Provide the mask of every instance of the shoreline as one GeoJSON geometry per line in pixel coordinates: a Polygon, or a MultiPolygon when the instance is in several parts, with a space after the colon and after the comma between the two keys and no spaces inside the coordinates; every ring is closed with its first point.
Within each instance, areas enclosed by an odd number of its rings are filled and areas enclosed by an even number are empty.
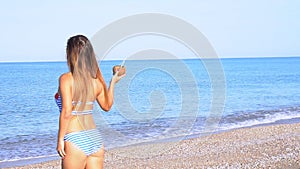
{"type": "MultiPolygon", "coordinates": [[[[139,167],[144,168],[177,168],[204,167],[219,168],[217,167],[236,168],[254,167],[262,168],[266,167],[275,168],[300,168],[300,123],[284,124],[280,124],[265,125],[234,129],[200,137],[190,138],[185,140],[174,142],[168,142],[148,143],[110,149],[105,152],[105,168],[135,168],[139,167]]],[[[20,167],[10,167],[13,168],[60,168],[60,159],[34,164],[30,164],[20,167]]]]}

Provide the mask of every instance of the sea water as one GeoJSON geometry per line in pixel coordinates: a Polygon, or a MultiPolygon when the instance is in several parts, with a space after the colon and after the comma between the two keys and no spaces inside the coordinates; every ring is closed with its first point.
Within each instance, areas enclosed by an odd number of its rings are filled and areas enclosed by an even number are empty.
{"type": "MultiPolygon", "coordinates": [[[[299,69],[300,57],[285,57],[281,58],[246,58],[224,59],[217,60],[222,71],[217,75],[221,80],[224,76],[224,83],[213,85],[215,76],[205,61],[199,59],[177,60],[148,60],[126,61],[127,75],[115,87],[115,104],[109,112],[103,112],[97,104],[94,108],[94,116],[98,129],[102,132],[106,148],[109,149],[132,144],[162,140],[167,140],[173,138],[183,139],[195,136],[200,136],[206,133],[251,126],[282,122],[288,123],[299,122],[300,116],[300,73],[299,69]],[[212,106],[216,106],[219,111],[212,114],[212,106]],[[221,93],[212,94],[219,86],[221,93]],[[224,98],[215,102],[216,97],[224,98]],[[214,123],[212,128],[209,124],[214,123]]],[[[67,62],[37,62],[33,63],[0,63],[0,129],[0,167],[24,160],[48,157],[58,158],[56,151],[56,146],[59,112],[54,100],[54,95],[58,87],[58,79],[61,74],[68,71],[67,62]]],[[[122,61],[102,61],[99,66],[108,85],[112,74],[111,69],[113,65],[121,64],[122,61]]]]}

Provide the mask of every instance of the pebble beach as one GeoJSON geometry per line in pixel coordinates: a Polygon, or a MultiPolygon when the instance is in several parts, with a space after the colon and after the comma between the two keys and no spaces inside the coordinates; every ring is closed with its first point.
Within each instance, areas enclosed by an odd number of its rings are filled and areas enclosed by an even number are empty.
{"type": "MultiPolygon", "coordinates": [[[[191,168],[265,168],[300,169],[300,122],[293,124],[278,124],[237,129],[200,137],[174,142],[150,143],[149,144],[135,145],[109,150],[106,151],[104,168],[109,169],[113,169],[154,168],[152,169],[180,168],[184,169],[191,168]]],[[[60,160],[46,162],[19,167],[13,167],[26,169],[33,168],[60,168],[60,160]]]]}

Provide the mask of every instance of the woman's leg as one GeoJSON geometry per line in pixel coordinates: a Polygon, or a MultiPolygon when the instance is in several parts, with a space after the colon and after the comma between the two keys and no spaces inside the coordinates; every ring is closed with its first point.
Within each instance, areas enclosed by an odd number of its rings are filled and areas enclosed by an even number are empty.
{"type": "Polygon", "coordinates": [[[104,146],[102,146],[102,148],[100,150],[95,153],[94,153],[87,157],[86,164],[86,169],[103,169],[104,157],[104,146]]]}
{"type": "Polygon", "coordinates": [[[86,164],[86,158],[87,158],[83,151],[81,150],[72,143],[68,141],[66,141],[65,144],[65,149],[66,155],[62,161],[62,168],[65,169],[84,169],[84,168],[86,164]]]}

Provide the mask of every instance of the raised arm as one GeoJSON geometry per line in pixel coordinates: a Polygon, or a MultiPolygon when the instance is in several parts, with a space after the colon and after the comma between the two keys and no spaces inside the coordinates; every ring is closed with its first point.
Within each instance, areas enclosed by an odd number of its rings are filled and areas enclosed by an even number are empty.
{"type": "Polygon", "coordinates": [[[114,98],[114,89],[115,85],[119,80],[125,76],[125,74],[124,74],[120,76],[119,75],[118,76],[119,72],[116,72],[113,76],[110,82],[108,89],[107,88],[104,80],[99,70],[98,77],[98,85],[100,89],[100,91],[97,97],[97,101],[101,108],[106,112],[110,110],[113,104],[114,98]]]}

